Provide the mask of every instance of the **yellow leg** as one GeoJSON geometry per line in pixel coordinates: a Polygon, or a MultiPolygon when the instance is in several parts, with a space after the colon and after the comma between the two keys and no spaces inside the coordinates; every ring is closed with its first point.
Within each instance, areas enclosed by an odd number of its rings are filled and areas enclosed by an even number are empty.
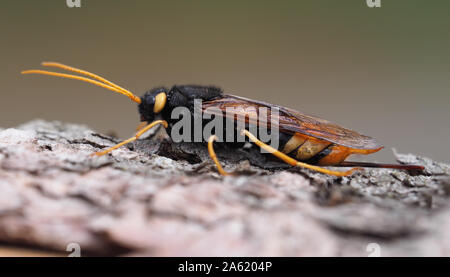
{"type": "Polygon", "coordinates": [[[242,134],[245,135],[258,146],[262,148],[287,163],[293,166],[302,167],[319,172],[326,174],[337,176],[347,176],[351,174],[356,170],[360,170],[363,168],[354,168],[350,170],[342,172],[343,171],[334,171],[330,170],[317,166],[311,165],[306,163],[300,162],[290,157],[283,153],[264,143],[259,140],[252,134],[246,130],[242,130],[242,134]]]}
{"type": "Polygon", "coordinates": [[[234,175],[233,174],[225,171],[222,167],[218,159],[213,147],[213,143],[216,139],[217,141],[217,136],[213,135],[209,137],[208,142],[208,151],[211,158],[213,160],[217,167],[219,173],[224,176],[230,175],[234,175]]]}
{"type": "Polygon", "coordinates": [[[106,150],[94,153],[91,155],[100,156],[104,155],[124,145],[134,141],[136,140],[143,134],[155,126],[159,124],[161,124],[166,128],[168,127],[168,123],[166,121],[162,120],[158,120],[151,123],[145,127],[140,129],[136,134],[135,136],[120,143],[106,150]]]}
{"type": "Polygon", "coordinates": [[[136,132],[138,132],[145,127],[148,123],[144,121],[145,122],[141,122],[136,129],[136,132]]]}

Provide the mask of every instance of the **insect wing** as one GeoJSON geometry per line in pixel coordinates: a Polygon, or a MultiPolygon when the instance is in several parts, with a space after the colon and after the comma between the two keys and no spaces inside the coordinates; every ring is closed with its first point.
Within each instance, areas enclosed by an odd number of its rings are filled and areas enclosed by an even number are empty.
{"type": "Polygon", "coordinates": [[[297,132],[309,136],[324,140],[344,146],[357,149],[376,149],[382,147],[373,138],[363,135],[330,122],[313,116],[306,115],[292,109],[263,102],[232,95],[225,95],[213,100],[203,102],[203,112],[227,117],[236,120],[245,121],[245,123],[256,124],[267,124],[267,128],[271,128],[271,124],[276,124],[281,132],[293,134],[297,132]],[[267,119],[266,121],[263,116],[258,122],[254,121],[258,119],[258,112],[260,107],[264,107],[269,108],[267,119]],[[271,117],[271,109],[278,109],[278,120],[271,117]],[[218,114],[220,110],[223,114],[218,114]]]}

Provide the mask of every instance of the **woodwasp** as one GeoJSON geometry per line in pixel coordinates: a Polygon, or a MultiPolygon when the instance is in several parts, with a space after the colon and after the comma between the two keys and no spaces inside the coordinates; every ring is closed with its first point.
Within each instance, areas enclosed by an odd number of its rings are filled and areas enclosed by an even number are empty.
{"type": "MultiPolygon", "coordinates": [[[[210,86],[184,85],[176,85],[169,89],[165,88],[156,88],[147,92],[141,97],[137,97],[131,92],[95,74],[76,68],[53,62],[43,62],[42,66],[53,67],[77,73],[86,77],[76,75],[40,70],[30,70],[22,71],[22,74],[42,74],[84,81],[116,92],[127,96],[132,100],[137,103],[142,122],[135,136],[108,149],[93,154],[99,156],[104,155],[120,147],[137,139],[150,129],[157,125],[170,129],[176,122],[171,116],[172,111],[178,107],[185,107],[194,113],[194,100],[198,99],[202,100],[202,112],[208,112],[208,108],[215,107],[217,112],[213,115],[226,119],[227,115],[224,111],[228,108],[232,107],[236,113],[244,115],[236,118],[244,121],[246,127],[236,131],[249,138],[251,142],[290,165],[305,168],[334,176],[346,176],[363,167],[393,168],[414,171],[421,171],[425,167],[414,165],[366,163],[362,162],[346,162],[345,159],[352,154],[372,154],[384,148],[372,138],[316,117],[306,115],[288,108],[224,93],[218,88],[210,86]],[[254,124],[258,127],[259,122],[252,122],[248,116],[248,108],[260,108],[263,107],[279,110],[277,123],[280,134],[278,150],[258,139],[255,134],[249,132],[248,126],[254,124]],[[355,167],[347,171],[337,171],[326,169],[321,166],[332,166],[355,167]],[[155,120],[157,117],[162,119],[155,120]]],[[[218,160],[213,147],[213,142],[217,140],[217,136],[213,135],[207,139],[209,153],[221,175],[230,175],[222,167],[218,160]]],[[[228,120],[237,120],[234,116],[228,120]]]]}

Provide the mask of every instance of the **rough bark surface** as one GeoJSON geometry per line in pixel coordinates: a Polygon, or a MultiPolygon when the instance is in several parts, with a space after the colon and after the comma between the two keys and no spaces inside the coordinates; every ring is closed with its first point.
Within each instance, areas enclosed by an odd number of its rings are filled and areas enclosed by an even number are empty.
{"type": "Polygon", "coordinates": [[[379,169],[367,169],[350,177],[332,177],[302,169],[266,170],[249,164],[244,157],[250,153],[231,151],[224,146],[217,145],[218,154],[226,169],[240,172],[237,177],[220,177],[207,156],[206,147],[200,144],[172,144],[157,134],[151,139],[142,139],[103,157],[89,157],[91,153],[115,144],[118,140],[95,132],[84,126],[36,120],[12,129],[0,129],[0,242],[10,244],[64,252],[71,242],[80,245],[82,255],[224,256],[366,256],[370,255],[393,256],[450,256],[450,208],[448,198],[450,191],[450,167],[423,157],[395,153],[398,161],[420,164],[426,167],[427,174],[412,176],[402,171],[379,169]]]}

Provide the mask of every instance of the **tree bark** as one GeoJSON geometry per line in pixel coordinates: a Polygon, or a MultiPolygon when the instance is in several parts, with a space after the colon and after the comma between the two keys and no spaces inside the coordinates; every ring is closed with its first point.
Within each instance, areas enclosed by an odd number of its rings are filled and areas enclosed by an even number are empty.
{"type": "Polygon", "coordinates": [[[398,161],[425,165],[427,174],[412,176],[403,171],[383,169],[366,169],[349,177],[333,177],[298,168],[268,170],[249,164],[244,157],[257,154],[241,151],[233,151],[216,143],[219,157],[226,169],[240,173],[234,177],[220,177],[208,157],[205,144],[173,144],[158,133],[151,139],[141,139],[104,157],[90,157],[91,153],[115,144],[119,140],[96,132],[84,126],[36,120],[14,128],[0,130],[0,242],[4,243],[57,251],[67,255],[66,249],[79,245],[82,255],[211,256],[366,256],[371,255],[392,256],[450,256],[450,207],[447,200],[450,190],[450,166],[411,154],[395,154],[398,161]]]}

